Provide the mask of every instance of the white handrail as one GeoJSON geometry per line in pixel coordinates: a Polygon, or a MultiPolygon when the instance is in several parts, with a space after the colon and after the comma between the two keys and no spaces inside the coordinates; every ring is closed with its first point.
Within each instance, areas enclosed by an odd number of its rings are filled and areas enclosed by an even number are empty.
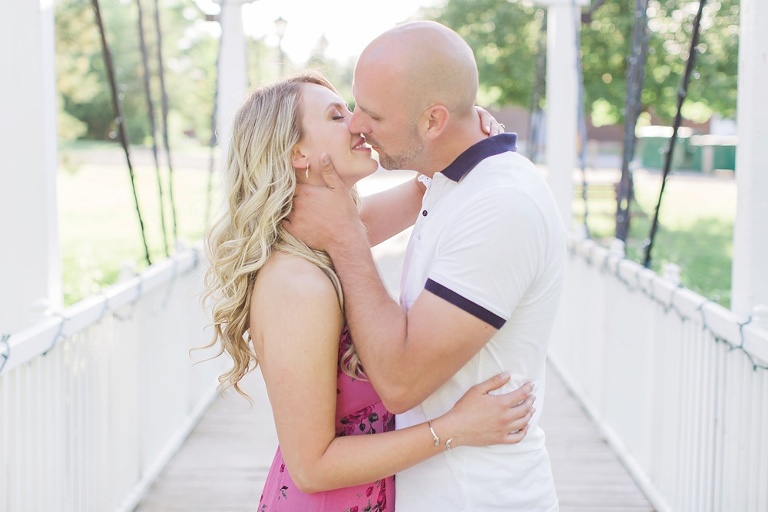
{"type": "Polygon", "coordinates": [[[751,318],[739,319],[730,311],[623,257],[623,251],[607,249],[575,235],[570,237],[565,290],[551,345],[550,360],[581,401],[657,511],[768,511],[768,405],[768,329],[751,318]]]}
{"type": "Polygon", "coordinates": [[[61,313],[11,337],[5,349],[11,351],[0,378],[0,511],[54,510],[65,512],[101,512],[110,510],[131,511],[199,419],[216,394],[218,376],[227,362],[225,358],[194,365],[209,354],[191,355],[189,350],[207,343],[207,319],[199,300],[203,285],[200,248],[182,251],[168,260],[152,266],[141,275],[107,289],[102,295],[81,301],[61,313]]]}
{"type": "Polygon", "coordinates": [[[145,272],[123,282],[118,283],[65,309],[60,313],[52,315],[47,319],[16,334],[11,334],[8,340],[10,350],[2,372],[7,372],[46,352],[61,339],[81,331],[104,318],[108,314],[126,306],[134,305],[146,293],[164,284],[168,287],[172,286],[178,276],[197,269],[199,264],[201,248],[195,248],[178,253],[167,259],[149,267],[145,272]]]}

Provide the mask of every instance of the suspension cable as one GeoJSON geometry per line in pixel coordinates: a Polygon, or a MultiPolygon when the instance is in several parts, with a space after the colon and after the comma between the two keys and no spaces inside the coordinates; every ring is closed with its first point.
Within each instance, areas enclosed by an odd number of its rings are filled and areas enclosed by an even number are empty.
{"type": "Polygon", "coordinates": [[[92,0],[92,4],[94,11],[97,25],[99,29],[102,46],[103,57],[105,62],[108,81],[110,88],[113,110],[118,130],[118,135],[126,158],[137,215],[146,259],[148,265],[152,264],[146,237],[145,229],[138,198],[135,180],[135,175],[131,160],[127,132],[125,125],[125,119],[122,110],[122,106],[118,94],[114,68],[106,36],[98,0],[92,0]]]}
{"type": "Polygon", "coordinates": [[[586,175],[586,156],[587,134],[585,107],[585,98],[581,51],[580,26],[580,18],[575,0],[572,0],[572,9],[574,17],[576,63],[578,95],[578,124],[580,144],[579,158],[582,182],[581,193],[584,208],[583,221],[583,225],[586,237],[590,239],[590,234],[588,224],[588,181],[586,175]]]}
{"type": "Polygon", "coordinates": [[[158,74],[161,92],[162,118],[162,131],[164,147],[166,154],[169,172],[168,179],[168,188],[172,220],[174,241],[178,240],[178,228],[176,206],[174,195],[174,176],[168,130],[168,125],[169,105],[165,78],[162,45],[162,36],[159,0],[155,0],[155,21],[158,69],[158,74]]]}
{"type": "Polygon", "coordinates": [[[629,163],[634,159],[636,144],[636,127],[641,108],[641,96],[643,88],[648,44],[647,33],[647,16],[648,0],[636,0],[635,17],[633,30],[632,49],[627,72],[627,91],[625,111],[624,140],[622,159],[621,176],[617,192],[616,229],[616,238],[625,242],[629,234],[631,218],[630,208],[633,197],[633,174],[629,163]]]}
{"type": "Polygon", "coordinates": [[[155,165],[156,177],[159,199],[159,206],[161,227],[163,238],[164,249],[166,257],[170,256],[166,224],[164,202],[164,194],[159,161],[158,152],[157,140],[156,136],[155,111],[153,98],[150,81],[151,71],[149,63],[145,34],[142,5],[140,0],[136,0],[136,4],[138,13],[138,33],[144,74],[143,81],[147,106],[147,112],[152,142],[152,152],[155,165]]]}
{"type": "Polygon", "coordinates": [[[657,232],[659,212],[663,195],[673,156],[679,128],[682,122],[682,107],[687,94],[688,87],[695,63],[700,32],[700,24],[706,2],[706,0],[700,0],[698,10],[694,20],[690,47],[685,70],[678,93],[677,100],[677,109],[673,124],[673,129],[665,155],[661,187],[656,206],[652,225],[648,238],[645,243],[645,254],[643,264],[647,269],[650,266],[651,260],[651,255],[654,239],[657,232]]]}
{"type": "Polygon", "coordinates": [[[528,158],[535,163],[539,147],[538,142],[540,138],[541,112],[542,114],[541,101],[543,96],[542,91],[544,89],[546,77],[546,63],[547,11],[542,8],[541,13],[540,33],[537,47],[536,64],[532,87],[529,114],[528,139],[529,139],[528,158]]]}

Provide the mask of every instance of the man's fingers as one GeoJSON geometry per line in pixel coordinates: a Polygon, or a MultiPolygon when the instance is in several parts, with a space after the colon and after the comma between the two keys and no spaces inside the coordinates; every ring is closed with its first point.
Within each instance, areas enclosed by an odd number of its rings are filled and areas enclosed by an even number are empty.
{"type": "Polygon", "coordinates": [[[321,175],[326,185],[329,189],[333,190],[342,185],[341,181],[334,167],[328,154],[324,153],[321,156],[321,175]]]}

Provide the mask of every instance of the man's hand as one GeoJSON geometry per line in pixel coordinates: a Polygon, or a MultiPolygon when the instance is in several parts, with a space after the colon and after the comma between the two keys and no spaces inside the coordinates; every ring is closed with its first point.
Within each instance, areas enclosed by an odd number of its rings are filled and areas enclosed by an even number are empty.
{"type": "Polygon", "coordinates": [[[356,233],[365,236],[365,229],[360,219],[358,209],[351,196],[350,190],[346,187],[336,172],[328,155],[324,153],[321,157],[322,168],[320,172],[327,187],[298,184],[294,198],[292,210],[282,225],[286,230],[314,249],[327,251],[336,244],[341,244],[356,233]]]}

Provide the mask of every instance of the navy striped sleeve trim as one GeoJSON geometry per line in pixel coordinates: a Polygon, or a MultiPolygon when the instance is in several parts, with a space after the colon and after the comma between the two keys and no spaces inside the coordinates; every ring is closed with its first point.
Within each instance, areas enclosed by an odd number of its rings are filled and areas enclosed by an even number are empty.
{"type": "Polygon", "coordinates": [[[428,279],[425,285],[425,289],[430,292],[494,327],[494,328],[499,329],[506,323],[505,319],[497,315],[442,285],[430,279],[428,279]]]}

